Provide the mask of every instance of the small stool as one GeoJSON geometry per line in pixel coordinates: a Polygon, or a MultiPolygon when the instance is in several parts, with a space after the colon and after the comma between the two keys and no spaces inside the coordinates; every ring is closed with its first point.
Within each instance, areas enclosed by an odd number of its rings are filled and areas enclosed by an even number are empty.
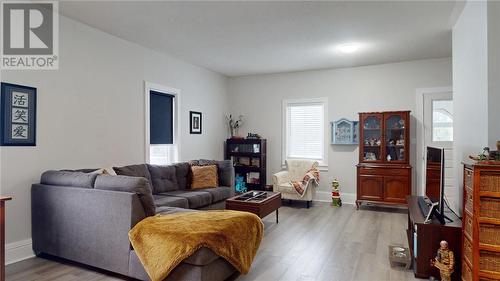
{"type": "Polygon", "coordinates": [[[395,264],[399,264],[404,265],[405,269],[408,270],[411,266],[412,262],[411,259],[411,255],[408,248],[396,245],[390,245],[389,248],[389,259],[391,267],[395,266],[395,264]]]}

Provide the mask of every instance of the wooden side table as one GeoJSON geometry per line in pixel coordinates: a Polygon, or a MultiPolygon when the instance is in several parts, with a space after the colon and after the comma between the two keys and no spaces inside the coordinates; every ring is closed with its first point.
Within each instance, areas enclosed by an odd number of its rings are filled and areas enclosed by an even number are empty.
{"type": "Polygon", "coordinates": [[[0,281],[4,281],[5,279],[5,202],[10,200],[13,198],[11,197],[0,197],[0,281]]]}

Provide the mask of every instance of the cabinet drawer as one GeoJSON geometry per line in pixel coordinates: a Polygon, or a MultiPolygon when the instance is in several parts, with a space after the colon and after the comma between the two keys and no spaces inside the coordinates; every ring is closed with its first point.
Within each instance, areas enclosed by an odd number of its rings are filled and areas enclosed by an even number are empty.
{"type": "Polygon", "coordinates": [[[411,170],[407,169],[389,168],[378,168],[363,167],[359,168],[359,174],[370,175],[376,175],[387,176],[385,175],[392,176],[409,176],[411,170]]]}
{"type": "Polygon", "coordinates": [[[469,188],[472,189],[473,189],[473,171],[468,169],[465,169],[464,172],[464,185],[469,188]]]}
{"type": "Polygon", "coordinates": [[[492,218],[496,219],[500,218],[500,199],[497,198],[483,197],[480,202],[480,217],[487,218],[492,218]]]}
{"type": "Polygon", "coordinates": [[[472,238],[473,230],[473,218],[467,211],[465,212],[464,213],[464,233],[470,238],[472,238]]]}
{"type": "Polygon", "coordinates": [[[467,237],[465,237],[463,241],[464,241],[463,249],[464,253],[464,258],[471,264],[472,264],[473,258],[472,258],[473,256],[472,245],[470,241],[469,241],[467,237]]]}
{"type": "Polygon", "coordinates": [[[482,270],[496,272],[500,272],[500,253],[493,252],[487,251],[480,251],[479,254],[479,270],[482,270]]]}
{"type": "Polygon", "coordinates": [[[473,193],[471,189],[467,188],[465,188],[465,208],[468,212],[472,214],[473,212],[473,193]]]}
{"type": "Polygon", "coordinates": [[[471,281],[473,280],[472,275],[472,271],[467,262],[463,261],[462,262],[462,280],[467,281],[471,281]]]}
{"type": "Polygon", "coordinates": [[[485,173],[481,173],[480,178],[479,189],[480,191],[489,192],[500,192],[500,173],[496,172],[483,172],[485,173]]]}
{"type": "Polygon", "coordinates": [[[500,227],[499,225],[487,224],[480,224],[479,227],[479,242],[482,243],[491,245],[498,246],[500,245],[500,227]]]}

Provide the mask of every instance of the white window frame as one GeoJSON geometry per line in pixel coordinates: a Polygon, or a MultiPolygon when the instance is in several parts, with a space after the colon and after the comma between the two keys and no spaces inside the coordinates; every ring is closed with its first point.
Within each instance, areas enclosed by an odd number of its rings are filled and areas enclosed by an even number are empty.
{"type": "MultiPolygon", "coordinates": [[[[318,161],[320,170],[323,171],[328,171],[328,148],[327,133],[328,107],[328,98],[324,97],[319,98],[295,99],[287,99],[282,101],[282,155],[281,160],[282,168],[286,168],[287,150],[288,145],[287,134],[288,121],[287,116],[287,107],[292,104],[323,104],[323,124],[322,128],[323,140],[322,159],[309,159],[312,160],[318,161]]],[[[298,159],[296,158],[289,158],[292,159],[298,159]]]]}
{"type": "Polygon", "coordinates": [[[176,148],[174,152],[173,162],[178,162],[181,149],[180,139],[181,125],[180,107],[181,101],[181,91],[182,90],[157,84],[146,81],[144,81],[145,110],[145,163],[150,163],[150,97],[150,91],[154,91],[162,93],[169,94],[174,96],[173,117],[173,144],[176,148]]]}

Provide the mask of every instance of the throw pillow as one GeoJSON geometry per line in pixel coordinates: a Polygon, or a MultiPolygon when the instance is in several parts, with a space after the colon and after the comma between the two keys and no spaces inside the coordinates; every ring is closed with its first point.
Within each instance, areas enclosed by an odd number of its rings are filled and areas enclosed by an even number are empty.
{"type": "Polygon", "coordinates": [[[136,165],[132,165],[120,167],[113,167],[113,169],[117,175],[131,176],[134,177],[141,177],[146,178],[149,182],[151,185],[151,178],[150,173],[146,165],[147,164],[140,164],[136,165]]]}
{"type": "Polygon", "coordinates": [[[233,178],[234,168],[233,164],[231,160],[220,160],[222,161],[215,160],[211,160],[201,159],[198,161],[199,165],[217,165],[218,171],[218,186],[232,186],[233,184],[234,179],[233,178]]]}
{"type": "Polygon", "coordinates": [[[114,167],[105,167],[101,169],[103,170],[102,174],[110,175],[115,176],[117,175],[117,174],[113,168],[114,167]]]}
{"type": "Polygon", "coordinates": [[[205,166],[191,166],[192,177],[191,188],[193,189],[210,188],[217,187],[218,183],[217,165],[207,165],[205,166]]]}

